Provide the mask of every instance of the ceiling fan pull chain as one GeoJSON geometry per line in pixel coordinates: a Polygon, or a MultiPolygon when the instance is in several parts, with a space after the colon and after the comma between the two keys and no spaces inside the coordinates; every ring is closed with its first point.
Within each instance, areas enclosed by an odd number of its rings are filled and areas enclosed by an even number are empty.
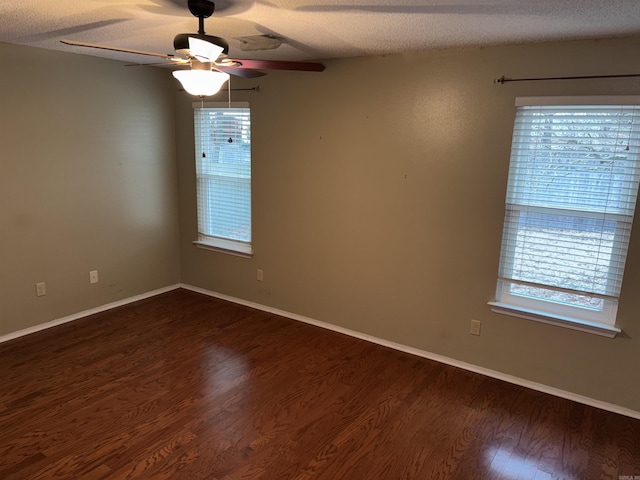
{"type": "MultiPolygon", "coordinates": [[[[202,96],[200,97],[201,101],[201,108],[204,109],[204,96],[202,96]]],[[[203,150],[202,154],[202,158],[206,158],[206,154],[204,150],[203,150]]]]}
{"type": "MultiPolygon", "coordinates": [[[[228,108],[231,109],[231,92],[230,77],[227,84],[228,100],[228,108]]],[[[233,140],[231,136],[230,136],[228,140],[228,143],[233,143],[233,140]]]]}

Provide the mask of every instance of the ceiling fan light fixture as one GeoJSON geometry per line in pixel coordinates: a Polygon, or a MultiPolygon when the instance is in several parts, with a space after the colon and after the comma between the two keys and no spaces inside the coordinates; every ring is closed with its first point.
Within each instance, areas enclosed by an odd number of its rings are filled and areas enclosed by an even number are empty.
{"type": "Polygon", "coordinates": [[[219,92],[224,83],[230,79],[229,74],[223,72],[211,70],[178,70],[171,73],[180,82],[185,91],[192,95],[203,97],[213,95],[219,92]]]}
{"type": "Polygon", "coordinates": [[[223,47],[216,45],[204,40],[192,37],[188,37],[189,47],[189,51],[191,56],[202,62],[214,62],[220,55],[223,51],[223,47]]]}

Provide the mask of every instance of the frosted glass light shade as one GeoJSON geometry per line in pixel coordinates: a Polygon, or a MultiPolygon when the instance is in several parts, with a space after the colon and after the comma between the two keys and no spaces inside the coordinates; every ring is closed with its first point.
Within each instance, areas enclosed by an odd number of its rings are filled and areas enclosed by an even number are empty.
{"type": "Polygon", "coordinates": [[[223,51],[222,47],[200,39],[189,37],[188,39],[190,54],[201,62],[214,62],[220,55],[223,51]]]}
{"type": "Polygon", "coordinates": [[[173,76],[177,79],[188,93],[197,96],[209,96],[219,92],[222,86],[229,78],[229,74],[223,72],[208,70],[178,70],[173,72],[173,76]]]}

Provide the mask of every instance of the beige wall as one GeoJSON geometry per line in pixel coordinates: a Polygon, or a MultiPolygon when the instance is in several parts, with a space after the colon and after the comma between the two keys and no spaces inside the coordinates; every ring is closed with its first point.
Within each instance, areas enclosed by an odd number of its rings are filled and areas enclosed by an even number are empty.
{"type": "Polygon", "coordinates": [[[174,87],[166,72],[157,69],[125,68],[121,63],[79,55],[66,54],[0,43],[2,66],[0,84],[0,335],[19,330],[179,282],[179,252],[174,131],[174,87]],[[35,282],[46,282],[47,296],[35,298],[35,282]],[[87,272],[99,270],[99,284],[90,285],[87,272]]]}
{"type": "Polygon", "coordinates": [[[330,61],[324,74],[276,73],[251,81],[237,81],[235,86],[261,85],[261,93],[236,93],[235,100],[248,100],[252,103],[253,153],[254,258],[250,260],[198,249],[191,244],[196,234],[191,99],[178,95],[177,137],[180,191],[182,282],[259,303],[640,411],[640,383],[636,382],[640,359],[640,234],[633,235],[618,319],[624,333],[615,340],[492,313],[486,303],[493,298],[498,263],[515,96],[541,95],[640,94],[639,79],[492,84],[495,77],[583,75],[633,72],[640,46],[640,38],[447,51],[330,61]],[[468,335],[471,318],[482,320],[482,336],[468,335]],[[256,282],[256,268],[264,269],[264,283],[256,282]]]}

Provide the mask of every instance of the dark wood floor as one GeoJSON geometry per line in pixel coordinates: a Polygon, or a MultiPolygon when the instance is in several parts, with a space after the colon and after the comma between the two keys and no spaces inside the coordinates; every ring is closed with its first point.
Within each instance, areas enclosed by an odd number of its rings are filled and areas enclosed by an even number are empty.
{"type": "Polygon", "coordinates": [[[262,479],[331,480],[462,479],[612,479],[640,477],[640,421],[592,408],[269,314],[182,290],[178,290],[0,345],[0,479],[12,479],[262,479]]]}

